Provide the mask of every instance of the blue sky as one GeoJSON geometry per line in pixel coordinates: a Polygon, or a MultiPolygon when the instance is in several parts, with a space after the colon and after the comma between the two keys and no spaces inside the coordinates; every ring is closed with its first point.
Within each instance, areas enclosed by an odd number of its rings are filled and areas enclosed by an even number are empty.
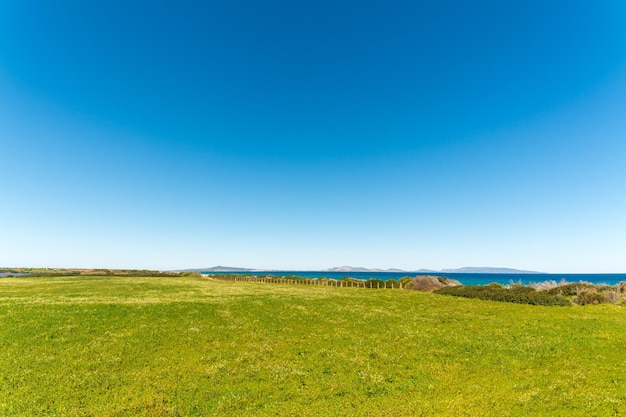
{"type": "Polygon", "coordinates": [[[502,266],[553,272],[626,272],[626,5],[620,1],[465,1],[454,2],[352,1],[104,2],[20,0],[0,2],[0,217],[0,266],[98,267],[171,269],[225,265],[287,269],[317,269],[340,265],[406,269],[502,266]]]}

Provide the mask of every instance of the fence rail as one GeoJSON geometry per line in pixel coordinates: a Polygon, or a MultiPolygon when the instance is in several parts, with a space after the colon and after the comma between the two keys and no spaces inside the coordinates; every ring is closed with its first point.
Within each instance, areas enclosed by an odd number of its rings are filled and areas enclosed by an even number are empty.
{"type": "Polygon", "coordinates": [[[212,274],[205,277],[215,280],[224,281],[247,282],[269,284],[303,285],[332,287],[341,288],[358,288],[381,289],[403,289],[402,281],[390,280],[386,281],[374,279],[368,280],[363,280],[351,278],[339,280],[324,278],[310,278],[269,276],[239,275],[232,275],[212,274]]]}

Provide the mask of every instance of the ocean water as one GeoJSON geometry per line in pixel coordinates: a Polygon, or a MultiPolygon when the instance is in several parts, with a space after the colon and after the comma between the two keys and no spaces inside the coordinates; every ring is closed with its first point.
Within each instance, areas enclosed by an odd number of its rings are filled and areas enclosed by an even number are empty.
{"type": "MultiPolygon", "coordinates": [[[[305,278],[323,278],[338,279],[349,277],[365,280],[372,278],[384,280],[399,279],[408,276],[412,277],[420,275],[431,275],[445,277],[456,280],[467,286],[484,285],[496,282],[505,285],[513,283],[526,285],[548,281],[554,281],[558,283],[565,281],[569,283],[588,282],[588,283],[614,285],[626,280],[626,274],[505,274],[455,273],[448,273],[436,272],[432,273],[388,272],[349,272],[307,271],[266,271],[256,272],[241,272],[240,274],[259,276],[295,276],[305,278]]],[[[231,272],[202,272],[206,274],[234,274],[231,272]]]]}

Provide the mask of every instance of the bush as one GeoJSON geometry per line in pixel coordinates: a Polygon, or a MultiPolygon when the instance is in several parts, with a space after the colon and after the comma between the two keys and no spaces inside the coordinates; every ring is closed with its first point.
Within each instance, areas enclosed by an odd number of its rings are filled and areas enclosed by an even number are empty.
{"type": "Polygon", "coordinates": [[[405,276],[400,279],[400,285],[401,285],[403,289],[411,289],[409,288],[408,288],[411,283],[413,279],[413,278],[409,276],[405,276]]]}
{"type": "Polygon", "coordinates": [[[532,287],[520,285],[518,284],[513,284],[509,286],[509,291],[514,294],[525,294],[536,293],[536,289],[532,287]]]}
{"type": "Polygon", "coordinates": [[[436,277],[434,276],[418,276],[413,279],[406,288],[408,289],[426,292],[431,292],[442,288],[446,286],[436,277]]]}
{"type": "Polygon", "coordinates": [[[445,277],[431,276],[425,275],[423,276],[417,276],[407,281],[406,282],[404,277],[400,282],[404,282],[403,287],[405,289],[415,290],[419,291],[428,292],[432,292],[445,287],[450,286],[461,286],[460,282],[455,280],[451,280],[445,277]]]}
{"type": "Polygon", "coordinates": [[[202,274],[199,272],[183,272],[181,275],[184,277],[202,277],[202,274]]]}
{"type": "Polygon", "coordinates": [[[585,289],[580,291],[575,298],[574,302],[580,305],[595,304],[601,304],[609,301],[605,295],[594,290],[585,289]]]}
{"type": "Polygon", "coordinates": [[[369,278],[371,279],[367,280],[365,286],[368,288],[385,288],[385,281],[379,279],[373,278],[369,278]]]}
{"type": "Polygon", "coordinates": [[[393,279],[390,279],[386,281],[385,280],[385,284],[386,288],[399,288],[400,286],[400,282],[397,280],[393,279]]]}
{"type": "Polygon", "coordinates": [[[605,291],[603,294],[609,303],[618,303],[620,300],[620,296],[619,292],[615,290],[610,290],[612,291],[605,291]]]}
{"type": "Polygon", "coordinates": [[[508,302],[523,304],[550,306],[567,306],[572,304],[568,300],[560,296],[549,294],[546,292],[538,292],[532,288],[519,285],[513,285],[509,288],[492,285],[486,286],[454,286],[445,287],[435,291],[438,294],[495,301],[508,302]]]}
{"type": "Polygon", "coordinates": [[[594,285],[585,283],[577,283],[573,284],[569,284],[558,286],[546,291],[549,294],[553,295],[570,296],[574,296],[578,294],[582,290],[595,290],[596,288],[594,285]]]}

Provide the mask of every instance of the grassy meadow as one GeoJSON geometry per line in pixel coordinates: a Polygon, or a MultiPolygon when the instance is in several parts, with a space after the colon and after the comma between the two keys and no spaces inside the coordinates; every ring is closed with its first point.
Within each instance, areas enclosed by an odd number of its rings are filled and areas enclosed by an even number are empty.
{"type": "Polygon", "coordinates": [[[193,277],[171,278],[82,277],[0,278],[0,416],[365,416],[568,416],[605,416],[626,415],[626,310],[616,305],[544,307],[467,299],[412,291],[364,289],[216,281],[193,277]]]}

